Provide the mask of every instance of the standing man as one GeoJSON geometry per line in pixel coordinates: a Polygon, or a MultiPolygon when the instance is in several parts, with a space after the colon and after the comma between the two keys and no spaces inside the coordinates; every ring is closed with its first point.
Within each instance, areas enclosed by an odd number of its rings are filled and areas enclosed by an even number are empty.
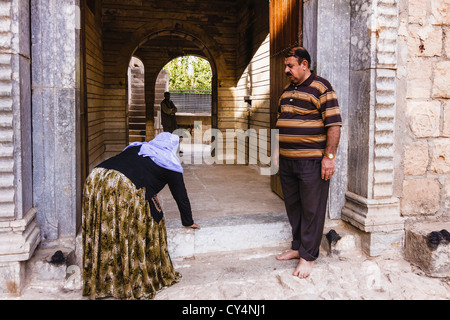
{"type": "Polygon", "coordinates": [[[285,72],[292,82],[283,92],[279,101],[278,119],[276,127],[279,131],[279,143],[274,152],[274,164],[279,167],[280,179],[288,218],[292,228],[293,239],[291,249],[277,256],[278,260],[300,259],[293,275],[303,279],[309,276],[314,262],[318,257],[325,219],[329,187],[329,180],[335,171],[335,157],[339,141],[342,122],[336,94],[328,81],[311,72],[310,68],[311,60],[308,51],[301,47],[295,47],[289,51],[285,58],[285,72]]]}
{"type": "Polygon", "coordinates": [[[164,95],[164,99],[161,103],[161,120],[164,132],[168,132],[172,133],[173,131],[177,129],[177,124],[176,115],[177,109],[174,104],[170,99],[170,93],[165,91],[164,95]]]}

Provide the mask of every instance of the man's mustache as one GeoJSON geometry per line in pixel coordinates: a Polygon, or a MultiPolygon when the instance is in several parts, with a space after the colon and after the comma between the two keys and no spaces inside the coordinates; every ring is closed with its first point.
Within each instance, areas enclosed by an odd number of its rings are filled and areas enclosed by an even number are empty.
{"type": "Polygon", "coordinates": [[[286,76],[292,76],[292,75],[289,71],[288,73],[287,71],[286,76]]]}

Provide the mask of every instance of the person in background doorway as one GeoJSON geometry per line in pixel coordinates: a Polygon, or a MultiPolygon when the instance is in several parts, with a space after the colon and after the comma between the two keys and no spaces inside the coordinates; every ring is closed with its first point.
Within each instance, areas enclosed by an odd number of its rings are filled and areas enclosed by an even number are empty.
{"type": "Polygon", "coordinates": [[[148,142],[131,144],[119,154],[103,162],[93,169],[85,181],[82,206],[83,276],[83,295],[93,298],[114,297],[120,299],[146,299],[153,298],[158,290],[171,285],[179,281],[181,275],[175,271],[168,252],[167,237],[163,212],[158,202],[157,195],[167,183],[178,206],[181,216],[181,221],[184,226],[196,229],[201,228],[193,221],[190,203],[183,179],[183,169],[176,154],[180,137],[164,131],[148,142]]]}
{"type": "Polygon", "coordinates": [[[291,49],[285,58],[285,72],[291,82],[285,89],[280,97],[277,123],[275,127],[279,130],[278,143],[273,158],[274,164],[279,168],[280,180],[288,218],[292,228],[293,239],[291,249],[277,256],[278,260],[300,259],[293,274],[301,278],[309,277],[314,262],[318,257],[325,219],[329,187],[329,180],[335,172],[335,157],[340,137],[340,130],[342,123],[336,93],[329,82],[310,71],[311,59],[307,50],[301,47],[296,47],[291,49]]]}
{"type": "Polygon", "coordinates": [[[163,131],[173,133],[173,131],[177,129],[177,124],[176,115],[177,109],[173,102],[173,101],[170,100],[170,93],[165,91],[164,95],[164,99],[161,103],[161,122],[163,127],[163,131]]]}

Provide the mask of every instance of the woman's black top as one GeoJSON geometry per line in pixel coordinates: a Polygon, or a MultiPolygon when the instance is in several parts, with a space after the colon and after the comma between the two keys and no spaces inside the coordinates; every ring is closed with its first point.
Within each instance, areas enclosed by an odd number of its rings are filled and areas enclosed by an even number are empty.
{"type": "Polygon", "coordinates": [[[158,222],[162,219],[163,214],[161,208],[155,208],[155,204],[151,199],[156,195],[168,184],[171,192],[177,204],[181,217],[182,224],[185,226],[190,226],[194,223],[192,217],[192,213],[190,203],[185,186],[182,173],[177,172],[160,167],[148,157],[139,156],[140,145],[128,148],[119,154],[101,163],[97,167],[108,169],[113,169],[122,173],[135,185],[137,189],[144,187],[146,188],[146,199],[150,205],[152,217],[158,222]]]}

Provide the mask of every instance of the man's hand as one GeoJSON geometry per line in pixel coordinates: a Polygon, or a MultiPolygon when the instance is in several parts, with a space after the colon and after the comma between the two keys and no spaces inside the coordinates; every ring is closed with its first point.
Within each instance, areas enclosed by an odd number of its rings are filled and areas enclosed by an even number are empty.
{"type": "Polygon", "coordinates": [[[278,170],[279,168],[279,154],[274,154],[273,158],[272,159],[273,164],[278,170]]]}
{"type": "Polygon", "coordinates": [[[273,152],[272,157],[272,162],[275,167],[279,170],[279,144],[278,139],[277,137],[276,145],[273,152]]]}
{"type": "Polygon", "coordinates": [[[321,167],[321,178],[325,180],[326,181],[330,179],[334,173],[335,169],[335,160],[333,159],[329,159],[328,157],[324,157],[322,158],[321,167]]]}
{"type": "MultiPolygon", "coordinates": [[[[332,154],[336,155],[338,145],[340,137],[340,133],[341,127],[339,126],[332,126],[327,129],[327,144],[325,150],[324,150],[326,154],[332,154]]],[[[326,181],[329,180],[334,173],[335,169],[335,158],[331,159],[327,157],[323,157],[321,165],[321,178],[326,181]]]]}

